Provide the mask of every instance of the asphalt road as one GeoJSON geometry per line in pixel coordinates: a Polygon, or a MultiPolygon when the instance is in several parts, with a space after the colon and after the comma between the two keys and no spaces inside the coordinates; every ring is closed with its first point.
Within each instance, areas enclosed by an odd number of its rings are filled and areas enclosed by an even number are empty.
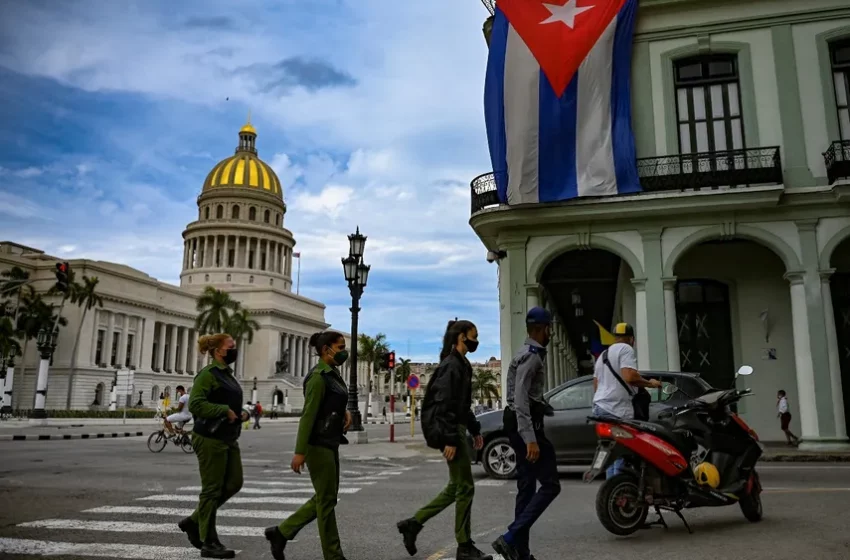
{"type": "MultiPolygon", "coordinates": [[[[176,529],[176,521],[195,505],[199,481],[194,457],[171,445],[158,455],[148,452],[143,437],[112,440],[25,442],[0,442],[0,559],[57,557],[100,558],[198,559],[199,555],[176,529]]],[[[846,530],[850,496],[850,465],[766,464],[761,467],[766,518],[759,524],[748,524],[737,507],[685,512],[696,533],[690,536],[675,516],[668,516],[669,530],[655,529],[622,540],[607,533],[597,521],[593,504],[597,485],[583,485],[578,474],[563,472],[563,493],[533,529],[534,552],[537,559],[694,559],[803,560],[850,558],[850,534],[846,530]]],[[[400,560],[407,557],[394,526],[396,521],[410,515],[440,490],[446,479],[446,469],[439,457],[429,452],[415,457],[395,458],[387,452],[372,452],[384,446],[352,446],[343,452],[343,488],[338,513],[344,549],[349,560],[400,560]]],[[[287,473],[296,425],[277,425],[245,433],[241,441],[246,482],[243,491],[219,515],[219,531],[224,542],[240,551],[237,558],[270,559],[261,531],[309,497],[308,477],[287,473]]],[[[487,480],[479,466],[474,468],[477,484],[473,522],[478,544],[485,549],[510,520],[514,491],[513,483],[487,480]]],[[[418,559],[427,560],[454,558],[453,511],[433,519],[420,536],[418,559]]],[[[321,559],[315,526],[310,526],[287,549],[289,559],[321,559]]],[[[371,427],[370,437],[385,437],[387,427],[371,427]]]]}

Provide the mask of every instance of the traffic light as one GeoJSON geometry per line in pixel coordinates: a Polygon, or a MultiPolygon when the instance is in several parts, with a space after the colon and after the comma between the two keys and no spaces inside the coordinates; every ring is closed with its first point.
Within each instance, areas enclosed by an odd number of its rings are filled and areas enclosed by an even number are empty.
{"type": "Polygon", "coordinates": [[[56,263],[56,290],[63,293],[67,293],[71,274],[71,269],[68,262],[62,262],[60,263],[56,263]]]}
{"type": "Polygon", "coordinates": [[[388,354],[387,365],[387,369],[394,369],[395,365],[395,352],[389,352],[388,354]]]}

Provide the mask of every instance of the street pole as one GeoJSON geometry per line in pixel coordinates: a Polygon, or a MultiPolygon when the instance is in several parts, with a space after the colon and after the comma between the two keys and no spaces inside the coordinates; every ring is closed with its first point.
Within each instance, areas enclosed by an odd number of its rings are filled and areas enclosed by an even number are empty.
{"type": "Polygon", "coordinates": [[[394,417],[395,395],[395,377],[394,368],[390,368],[391,388],[391,392],[389,401],[390,405],[390,442],[393,443],[395,442],[394,435],[395,435],[394,428],[394,417]]]}
{"type": "Polygon", "coordinates": [[[47,421],[47,414],[45,409],[46,403],[46,395],[48,387],[48,378],[50,361],[56,346],[58,335],[58,330],[54,328],[51,333],[43,329],[39,332],[38,339],[38,349],[40,356],[40,360],[36,386],[36,395],[34,408],[30,415],[30,423],[44,425],[47,421]]]}
{"type": "Polygon", "coordinates": [[[352,299],[352,305],[350,309],[352,314],[350,364],[351,372],[349,383],[349,390],[348,409],[352,417],[352,425],[350,430],[357,433],[356,443],[364,443],[368,440],[365,432],[359,407],[358,389],[357,385],[358,369],[358,325],[360,308],[359,303],[364,290],[367,284],[370,267],[363,262],[363,253],[367,237],[359,233],[359,226],[355,233],[348,236],[350,245],[348,257],[342,259],[344,275],[347,282],[352,299]]]}
{"type": "Polygon", "coordinates": [[[13,405],[12,401],[13,397],[13,382],[15,365],[14,364],[14,356],[12,356],[7,359],[6,365],[7,365],[4,385],[3,390],[3,404],[0,413],[4,417],[11,416],[13,409],[13,405]]]}
{"type": "Polygon", "coordinates": [[[358,324],[360,291],[358,287],[352,286],[352,306],[350,309],[352,316],[351,334],[352,346],[350,354],[351,368],[349,387],[349,393],[348,408],[352,416],[352,422],[351,431],[363,431],[362,419],[359,408],[359,403],[357,386],[358,378],[358,324]]]}

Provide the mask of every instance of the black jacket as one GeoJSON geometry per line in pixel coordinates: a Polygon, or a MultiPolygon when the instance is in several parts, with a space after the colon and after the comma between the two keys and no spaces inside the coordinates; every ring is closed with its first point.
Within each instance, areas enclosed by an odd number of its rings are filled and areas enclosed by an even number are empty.
{"type": "Polygon", "coordinates": [[[468,360],[454,349],[438,366],[428,384],[422,407],[421,418],[423,434],[429,447],[442,450],[446,446],[459,446],[460,438],[466,436],[458,430],[458,426],[465,426],[473,436],[480,435],[480,425],[471,409],[472,399],[472,368],[468,360]]]}

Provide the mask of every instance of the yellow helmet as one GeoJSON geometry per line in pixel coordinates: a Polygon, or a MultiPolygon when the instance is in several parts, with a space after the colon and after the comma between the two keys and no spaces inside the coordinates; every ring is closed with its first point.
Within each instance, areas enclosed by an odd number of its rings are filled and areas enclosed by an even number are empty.
{"type": "Polygon", "coordinates": [[[694,474],[697,481],[700,485],[706,485],[716,489],[720,483],[720,475],[718,470],[712,463],[704,462],[698,465],[694,470],[694,474]]]}

